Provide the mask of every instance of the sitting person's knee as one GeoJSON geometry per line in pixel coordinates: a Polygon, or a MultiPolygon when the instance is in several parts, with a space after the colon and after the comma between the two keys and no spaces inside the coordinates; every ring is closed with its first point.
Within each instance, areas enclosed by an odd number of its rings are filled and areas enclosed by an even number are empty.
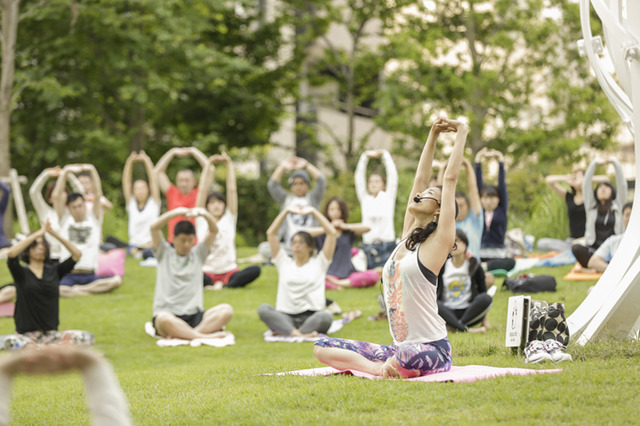
{"type": "Polygon", "coordinates": [[[262,318],[272,310],[272,306],[266,303],[261,305],[258,308],[258,314],[260,318],[262,318]]]}
{"type": "Polygon", "coordinates": [[[233,316],[234,312],[233,308],[231,305],[227,304],[221,304],[219,305],[218,306],[219,312],[225,317],[229,318],[229,319],[233,316]]]}
{"type": "Polygon", "coordinates": [[[321,333],[326,333],[329,329],[330,328],[333,321],[333,316],[329,313],[325,311],[323,311],[318,314],[319,316],[319,324],[318,329],[317,331],[321,333]]]}
{"type": "Polygon", "coordinates": [[[113,288],[117,288],[121,286],[123,283],[123,277],[119,276],[120,275],[116,275],[112,277],[113,288]]]}
{"type": "Polygon", "coordinates": [[[488,305],[492,304],[493,299],[489,294],[485,293],[482,293],[476,296],[476,297],[481,304],[484,305],[488,306],[488,305]]]}
{"type": "Polygon", "coordinates": [[[165,324],[173,320],[176,317],[173,314],[165,311],[161,311],[155,316],[154,323],[156,330],[160,328],[165,324]]]}
{"type": "Polygon", "coordinates": [[[325,351],[325,347],[321,346],[319,346],[316,342],[313,347],[313,354],[315,358],[322,362],[324,358],[325,351]]]}

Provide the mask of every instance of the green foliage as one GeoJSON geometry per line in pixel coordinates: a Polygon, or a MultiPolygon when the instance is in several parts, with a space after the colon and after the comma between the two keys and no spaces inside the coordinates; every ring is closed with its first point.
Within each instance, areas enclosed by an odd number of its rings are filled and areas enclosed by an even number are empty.
{"type": "MultiPolygon", "coordinates": [[[[561,364],[525,364],[521,356],[512,356],[504,346],[508,292],[498,290],[488,317],[493,327],[487,334],[450,333],[454,365],[480,365],[539,369],[562,368],[562,373],[531,376],[510,376],[463,384],[439,383],[426,384],[398,381],[373,381],[347,376],[320,377],[266,376],[261,374],[321,367],[312,354],[312,344],[264,343],[262,335],[266,328],[256,315],[259,304],[275,302],[277,275],[274,267],[264,267],[260,278],[245,289],[204,292],[205,308],[224,302],[234,306],[234,316],[227,328],[236,335],[237,345],[223,348],[201,347],[160,348],[143,330],[144,322],[150,320],[156,270],[139,266],[136,260],[127,258],[124,286],[109,294],[61,300],[61,329],[87,329],[96,335],[96,349],[104,353],[112,364],[129,402],[134,424],[409,424],[440,423],[497,424],[564,423],[587,424],[612,422],[631,425],[637,421],[639,358],[638,343],[604,340],[581,347],[572,343],[567,350],[575,360],[561,364]]],[[[90,419],[84,400],[82,379],[76,372],[52,377],[26,376],[17,378],[13,385],[11,415],[14,424],[88,424],[90,419]]],[[[379,288],[327,291],[327,297],[338,301],[344,311],[360,309],[364,315],[335,334],[338,338],[352,338],[391,345],[388,323],[368,321],[366,317],[378,311],[376,298],[379,288]]],[[[564,302],[568,313],[573,312],[584,298],[586,288],[593,283],[566,282],[561,278],[571,267],[533,269],[535,274],[552,274],[558,279],[558,293],[537,293],[536,299],[564,302]]],[[[0,318],[0,335],[14,332],[12,318],[0,318]]],[[[6,263],[0,263],[0,279],[5,282],[8,272],[6,263]]],[[[240,247],[238,255],[243,258],[256,250],[240,247]]]]}
{"type": "MultiPolygon", "coordinates": [[[[379,115],[376,120],[385,130],[405,135],[409,139],[421,140],[426,131],[425,127],[438,115],[466,116],[470,123],[469,145],[474,153],[486,146],[498,149],[512,157],[514,162],[540,167],[560,160],[573,164],[579,157],[579,148],[586,144],[599,149],[607,149],[620,122],[583,58],[579,58],[575,44],[576,34],[580,34],[577,3],[569,2],[555,2],[557,17],[545,15],[546,1],[529,1],[516,4],[507,0],[484,2],[453,1],[424,3],[408,10],[388,36],[394,60],[385,79],[385,84],[378,98],[379,115]]],[[[398,143],[408,150],[407,140],[398,139],[398,143]]]]}
{"type": "Polygon", "coordinates": [[[172,146],[194,145],[206,152],[218,152],[221,148],[266,145],[272,132],[277,129],[287,95],[295,84],[296,58],[286,60],[280,57],[282,17],[276,14],[273,20],[264,20],[259,4],[248,1],[228,3],[210,0],[184,1],[137,1],[102,0],[91,2],[44,2],[30,18],[21,22],[17,43],[16,84],[20,89],[13,117],[11,152],[17,169],[33,178],[45,167],[72,162],[90,162],[95,164],[108,186],[119,188],[121,167],[130,150],[145,149],[154,160],[172,146]]]}
{"type": "MultiPolygon", "coordinates": [[[[506,174],[507,186],[509,196],[508,213],[508,217],[509,221],[508,225],[509,229],[514,228],[527,228],[529,221],[534,217],[533,213],[539,205],[541,193],[546,193],[548,190],[543,178],[540,174],[532,174],[528,168],[521,167],[507,170],[506,174]]],[[[541,216],[538,220],[544,220],[541,216]]]]}
{"type": "Polygon", "coordinates": [[[530,218],[524,226],[524,231],[528,234],[534,235],[536,239],[543,238],[567,239],[570,235],[567,208],[565,201],[550,190],[548,189],[540,193],[534,202],[535,207],[531,213],[530,218]]]}
{"type": "Polygon", "coordinates": [[[102,229],[103,240],[108,236],[113,236],[122,241],[128,241],[128,215],[125,209],[119,206],[114,204],[114,208],[104,212],[103,226],[102,229]]]}
{"type": "Polygon", "coordinates": [[[348,168],[353,168],[360,152],[366,149],[371,133],[356,136],[356,115],[367,111],[364,115],[372,115],[375,97],[380,85],[380,76],[385,64],[391,57],[383,37],[384,33],[395,24],[394,17],[406,6],[414,3],[409,0],[382,1],[374,0],[351,0],[340,2],[287,0],[284,2],[296,16],[296,46],[298,54],[307,59],[301,75],[311,86],[323,88],[317,91],[298,92],[298,101],[313,105],[328,106],[343,111],[347,123],[344,134],[335,132],[330,123],[317,122],[314,117],[300,117],[298,135],[304,134],[306,128],[311,132],[321,131],[329,137],[346,163],[348,168]],[[342,37],[336,41],[333,35],[329,36],[329,30],[338,31],[342,37]]]}
{"type": "Polygon", "coordinates": [[[237,226],[238,236],[242,238],[238,242],[244,241],[251,245],[257,245],[258,243],[266,240],[265,232],[279,212],[279,207],[276,202],[272,199],[267,189],[268,174],[263,174],[257,179],[251,179],[241,176],[237,176],[238,204],[238,222],[237,226]]]}

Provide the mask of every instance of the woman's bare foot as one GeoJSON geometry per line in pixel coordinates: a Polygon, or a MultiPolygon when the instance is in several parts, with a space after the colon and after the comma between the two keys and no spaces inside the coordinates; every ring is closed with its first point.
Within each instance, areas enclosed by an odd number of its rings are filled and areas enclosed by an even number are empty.
{"type": "Polygon", "coordinates": [[[313,338],[318,336],[318,332],[317,331],[313,331],[308,333],[301,333],[298,329],[294,329],[291,333],[290,336],[295,337],[300,337],[313,338]]]}
{"type": "Polygon", "coordinates": [[[342,289],[350,287],[350,283],[348,279],[340,279],[336,277],[330,275],[326,275],[326,280],[339,288],[337,289],[342,289]]]}
{"type": "Polygon", "coordinates": [[[345,324],[354,320],[358,318],[363,314],[360,310],[353,310],[343,314],[343,321],[345,324]]]}
{"type": "Polygon", "coordinates": [[[486,333],[486,328],[483,326],[476,328],[468,328],[468,332],[471,333],[478,333],[482,334],[486,333]]]}
{"type": "Polygon", "coordinates": [[[495,280],[495,276],[492,274],[488,272],[485,272],[485,282],[487,289],[494,285],[495,280]]]}
{"type": "Polygon", "coordinates": [[[492,327],[489,321],[487,316],[485,316],[484,320],[483,318],[482,326],[487,330],[491,329],[492,327]]]}
{"type": "Polygon", "coordinates": [[[397,368],[397,362],[395,357],[389,357],[386,361],[381,367],[378,375],[386,378],[393,377],[400,377],[397,368]]]}

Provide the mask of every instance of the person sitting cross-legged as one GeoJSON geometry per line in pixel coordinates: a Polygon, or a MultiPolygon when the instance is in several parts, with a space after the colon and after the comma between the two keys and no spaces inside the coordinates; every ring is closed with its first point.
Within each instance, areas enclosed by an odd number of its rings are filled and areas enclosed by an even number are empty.
{"type": "Polygon", "coordinates": [[[336,247],[337,231],[319,211],[311,206],[301,207],[290,206],[280,212],[267,231],[267,236],[278,275],[278,287],[275,307],[263,303],[258,309],[259,318],[274,332],[280,335],[314,337],[319,333],[326,333],[332,324],[332,315],[325,310],[325,277],[336,247]],[[298,231],[291,237],[290,246],[294,255],[289,256],[279,241],[278,232],[288,214],[314,217],[325,230],[326,238],[322,250],[316,253],[315,241],[307,231],[298,231]]]}
{"type": "Polygon", "coordinates": [[[485,325],[477,328],[469,328],[472,326],[481,323],[486,316],[492,304],[492,298],[486,292],[485,274],[476,257],[466,255],[469,243],[466,234],[461,230],[457,228],[454,248],[451,252],[451,257],[446,260],[439,274],[437,286],[438,302],[438,313],[446,322],[448,327],[457,331],[477,333],[486,333],[485,325]]]}
{"type": "Polygon", "coordinates": [[[393,345],[383,345],[350,339],[322,338],[314,343],[314,356],[322,363],[339,370],[350,369],[385,377],[412,377],[448,371],[452,364],[452,355],[445,322],[438,314],[436,272],[442,268],[451,251],[455,241],[455,190],[461,166],[468,129],[467,125],[459,121],[440,118],[433,125],[423,149],[407,204],[401,242],[396,247],[384,266],[383,275],[383,293],[393,345]],[[428,187],[437,137],[442,132],[455,132],[456,136],[448,167],[445,172],[442,186],[428,187]]]}
{"type": "Polygon", "coordinates": [[[14,318],[16,334],[4,337],[4,348],[11,350],[22,349],[26,347],[55,343],[74,343],[87,345],[92,344],[94,339],[91,333],[79,330],[58,331],[59,321],[59,287],[60,278],[73,269],[74,265],[81,257],[81,251],[54,230],[48,221],[44,226],[10,248],[8,255],[8,267],[15,283],[12,287],[17,294],[14,318]],[[69,258],[59,263],[50,263],[49,246],[44,234],[49,234],[63,245],[70,254],[69,258]],[[20,259],[26,264],[21,266],[20,259]]]}
{"type": "Polygon", "coordinates": [[[60,296],[67,297],[109,292],[122,285],[122,277],[118,275],[106,276],[100,276],[96,275],[103,217],[101,203],[94,203],[91,213],[88,210],[83,196],[77,193],[65,194],[67,174],[88,171],[92,177],[95,197],[99,199],[102,194],[100,179],[97,171],[93,165],[89,164],[69,165],[64,167],[53,191],[53,201],[54,207],[60,219],[60,235],[71,242],[82,252],[82,256],[76,264],[74,269],[60,280],[60,296]]]}
{"type": "MultiPolygon", "coordinates": [[[[231,288],[241,288],[256,280],[261,274],[260,266],[252,265],[240,271],[236,261],[236,227],[238,215],[238,198],[235,172],[232,159],[225,153],[211,156],[201,178],[196,205],[207,209],[217,221],[218,230],[213,245],[203,267],[203,272],[211,279],[210,283],[205,281],[205,289],[220,290],[224,287],[231,288]],[[214,177],[215,163],[225,163],[227,168],[226,195],[220,192],[209,192],[214,177]]],[[[201,217],[196,220],[196,229],[198,240],[204,239],[208,229],[206,221],[201,217]]]]}
{"type": "MultiPolygon", "coordinates": [[[[608,266],[618,249],[624,234],[622,234],[609,236],[588,260],[588,268],[593,269],[598,272],[604,272],[608,266]]],[[[625,230],[626,231],[630,218],[633,205],[630,201],[623,206],[622,216],[625,230]]]]}
{"type": "Polygon", "coordinates": [[[219,304],[203,312],[203,277],[202,266],[216,237],[217,225],[212,215],[204,209],[180,207],[162,214],[151,226],[152,242],[154,254],[158,262],[156,284],[153,305],[153,324],[157,335],[167,338],[176,338],[190,340],[201,338],[223,338],[231,334],[222,330],[234,314],[232,307],[227,304],[219,304]],[[194,225],[189,221],[201,216],[207,220],[209,231],[203,240],[194,246],[196,234],[194,225]],[[178,222],[174,229],[173,247],[167,242],[163,235],[162,230],[172,218],[184,215],[188,220],[178,222]]]}
{"type": "MultiPolygon", "coordinates": [[[[195,147],[173,147],[159,159],[154,168],[155,178],[159,186],[160,190],[166,197],[167,210],[171,210],[181,207],[192,208],[196,207],[196,200],[198,193],[198,183],[194,171],[188,168],[182,169],[177,172],[174,185],[167,175],[166,170],[171,161],[176,157],[182,158],[189,157],[193,157],[199,164],[202,168],[206,167],[208,160],[206,156],[195,147]]],[[[168,225],[167,232],[168,242],[173,243],[174,229],[175,225],[185,218],[175,217],[168,225]]]]}

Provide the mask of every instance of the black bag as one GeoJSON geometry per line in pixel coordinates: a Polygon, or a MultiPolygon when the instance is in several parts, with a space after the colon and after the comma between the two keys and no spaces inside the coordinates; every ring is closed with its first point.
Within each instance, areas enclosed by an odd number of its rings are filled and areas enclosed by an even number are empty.
{"type": "Polygon", "coordinates": [[[517,277],[504,279],[503,286],[515,293],[532,293],[548,291],[549,292],[556,292],[556,281],[554,277],[549,275],[541,275],[535,276],[528,274],[524,274],[517,277]]]}
{"type": "Polygon", "coordinates": [[[535,340],[544,341],[551,339],[559,342],[566,347],[569,342],[569,330],[566,322],[564,304],[562,303],[553,303],[549,304],[544,301],[532,300],[529,312],[529,333],[527,343],[535,340]]]}

